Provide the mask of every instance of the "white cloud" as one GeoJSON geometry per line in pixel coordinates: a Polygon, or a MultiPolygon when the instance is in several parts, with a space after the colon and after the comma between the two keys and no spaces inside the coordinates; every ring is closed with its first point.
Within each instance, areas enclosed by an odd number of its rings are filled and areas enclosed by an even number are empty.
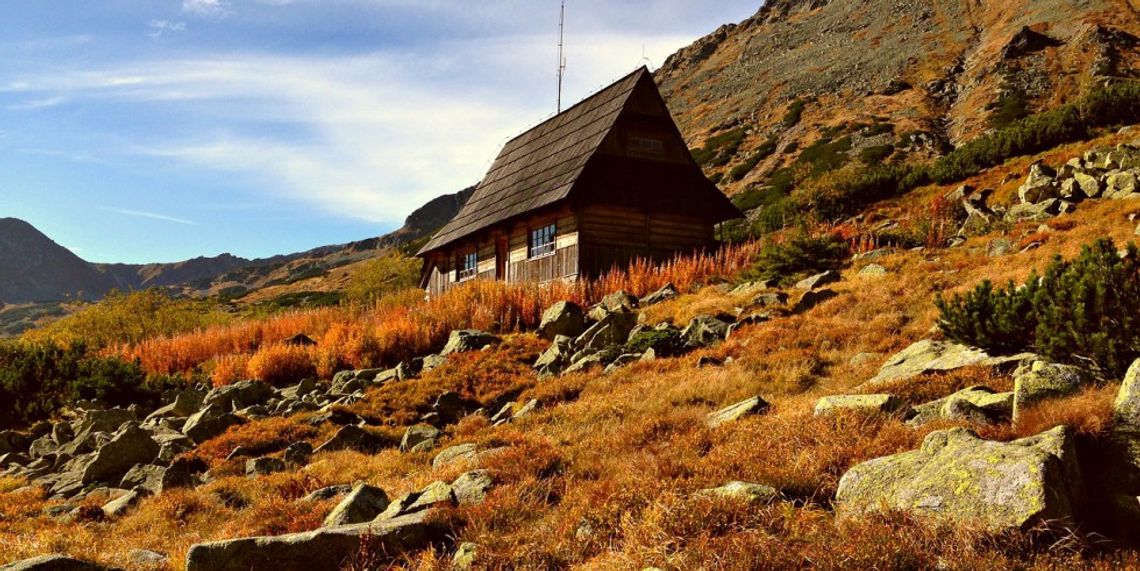
{"type": "Polygon", "coordinates": [[[148,26],[149,30],[147,35],[155,39],[167,34],[184,32],[186,28],[185,22],[174,22],[166,20],[152,20],[148,26]]]}
{"type": "Polygon", "coordinates": [[[198,225],[197,222],[180,218],[165,215],[151,212],[137,210],[116,208],[109,208],[108,210],[127,216],[138,217],[162,221],[171,222],[184,225],[198,225]]]}
{"type": "Polygon", "coordinates": [[[48,98],[30,100],[10,105],[6,109],[16,111],[31,111],[44,109],[54,107],[63,103],[66,99],[61,96],[46,97],[48,98]]]}
{"type": "Polygon", "coordinates": [[[199,15],[215,17],[221,17],[230,14],[229,3],[224,0],[183,0],[182,8],[185,12],[199,15]]]}

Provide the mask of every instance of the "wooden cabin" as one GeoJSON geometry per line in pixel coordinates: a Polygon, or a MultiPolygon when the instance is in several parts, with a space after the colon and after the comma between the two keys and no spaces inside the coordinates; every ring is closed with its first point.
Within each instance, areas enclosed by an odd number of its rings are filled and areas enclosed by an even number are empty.
{"type": "Polygon", "coordinates": [[[540,282],[594,276],[639,257],[660,260],[714,245],[714,225],[742,215],[696,165],[649,71],[644,67],[508,142],[464,208],[417,253],[425,259],[422,285],[434,296],[463,281],[477,279],[540,282]]]}

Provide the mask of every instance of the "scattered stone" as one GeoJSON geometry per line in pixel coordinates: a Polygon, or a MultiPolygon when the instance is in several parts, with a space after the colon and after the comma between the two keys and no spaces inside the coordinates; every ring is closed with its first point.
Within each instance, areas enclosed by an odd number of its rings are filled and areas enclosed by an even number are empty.
{"type": "Polygon", "coordinates": [[[135,549],[130,552],[128,556],[130,561],[136,565],[147,567],[151,567],[165,565],[170,561],[167,555],[153,551],[141,549],[135,549]]]}
{"type": "Polygon", "coordinates": [[[245,471],[246,475],[251,477],[262,476],[266,476],[271,474],[285,471],[287,467],[284,461],[278,458],[264,457],[251,459],[246,462],[245,471]]]}
{"type": "Polygon", "coordinates": [[[1006,443],[983,440],[971,431],[959,428],[931,433],[924,440],[920,449],[868,461],[853,467],[841,478],[836,498],[840,516],[849,517],[885,509],[902,511],[917,516],[928,516],[966,524],[980,524],[992,531],[1028,528],[1040,522],[1071,522],[1076,508],[1083,500],[1083,483],[1071,479],[1079,472],[1071,430],[1062,426],[1037,436],[1006,443]]]}
{"type": "Polygon", "coordinates": [[[283,459],[287,465],[297,467],[307,465],[314,451],[312,445],[306,442],[297,442],[287,447],[283,453],[283,459]]]}
{"type": "Polygon", "coordinates": [[[897,411],[904,405],[896,396],[888,394],[870,394],[866,395],[836,395],[820,398],[814,409],[814,416],[824,416],[833,414],[843,411],[851,411],[870,414],[876,413],[889,414],[897,411]]]}
{"type": "Polygon", "coordinates": [[[481,330],[455,330],[450,333],[448,341],[440,355],[446,356],[455,353],[479,350],[490,345],[497,343],[499,339],[497,336],[481,330]]]}
{"type": "Polygon", "coordinates": [[[460,505],[472,505],[482,502],[494,484],[494,478],[489,470],[473,470],[460,475],[450,486],[456,502],[460,505]]]}
{"type": "Polygon", "coordinates": [[[538,407],[538,399],[531,399],[516,411],[515,411],[511,417],[514,420],[527,416],[534,412],[538,407]]]}
{"type": "Polygon", "coordinates": [[[0,567],[0,571],[108,571],[105,567],[89,562],[71,558],[67,556],[58,554],[49,555],[13,562],[0,567]]]}
{"type": "Polygon", "coordinates": [[[890,358],[882,366],[878,374],[866,383],[867,387],[887,382],[910,378],[929,373],[944,372],[970,366],[988,366],[992,367],[1021,362],[1034,356],[1030,354],[1022,354],[1011,356],[991,356],[981,350],[945,341],[923,340],[913,344],[890,358]]]}
{"type": "Polygon", "coordinates": [[[726,338],[731,322],[720,317],[708,315],[699,315],[692,318],[688,325],[681,332],[681,336],[690,347],[706,347],[718,343],[726,338]]]}
{"type": "Polygon", "coordinates": [[[575,340],[574,347],[580,350],[599,351],[608,347],[622,345],[628,341],[630,334],[637,323],[637,314],[629,312],[608,313],[592,325],[575,340]]]}
{"type": "Polygon", "coordinates": [[[780,292],[768,292],[766,293],[762,293],[754,297],[751,302],[754,305],[765,307],[776,307],[786,305],[788,298],[787,294],[780,292]]]}
{"type": "Polygon", "coordinates": [[[920,426],[934,420],[950,418],[954,415],[976,416],[971,408],[952,403],[956,401],[964,401],[984,414],[988,422],[995,422],[1007,420],[1012,418],[1013,406],[1013,392],[996,393],[991,388],[980,386],[974,386],[961,390],[946,397],[916,406],[913,410],[913,415],[907,422],[912,426],[920,426]]]}
{"type": "Polygon", "coordinates": [[[366,453],[374,452],[384,447],[384,441],[379,437],[357,426],[349,425],[342,428],[330,439],[317,447],[314,453],[347,450],[353,450],[366,453]]]}
{"type": "Polygon", "coordinates": [[[1059,198],[1059,189],[1055,178],[1057,174],[1055,170],[1040,162],[1031,165],[1028,177],[1024,184],[1019,188],[1018,193],[1020,200],[1023,204],[1032,204],[1048,198],[1059,198]]]}
{"type": "Polygon", "coordinates": [[[573,340],[569,337],[560,335],[555,337],[551,346],[544,352],[539,357],[534,366],[540,376],[553,376],[562,372],[570,363],[573,340]]]}
{"type": "Polygon", "coordinates": [[[326,501],[349,493],[353,490],[353,486],[345,484],[346,485],[338,485],[330,486],[316,490],[306,495],[301,501],[308,502],[326,501]]]}
{"type": "Polygon", "coordinates": [[[673,299],[677,297],[679,293],[674,284],[670,282],[665,285],[656,291],[640,299],[639,304],[641,307],[645,307],[673,299]]]}
{"type": "Polygon", "coordinates": [[[233,414],[224,410],[220,405],[212,404],[206,406],[199,412],[191,416],[183,427],[182,432],[196,443],[200,444],[222,434],[231,427],[243,422],[240,418],[233,414]]]}
{"type": "Polygon", "coordinates": [[[640,302],[637,297],[624,290],[620,290],[605,296],[598,305],[606,311],[612,313],[626,313],[633,312],[639,308],[640,302]]]}
{"type": "Polygon", "coordinates": [[[995,238],[988,243],[987,248],[987,256],[992,257],[1000,257],[1012,253],[1015,247],[1012,241],[1007,238],[995,238]]]}
{"type": "Polygon", "coordinates": [[[816,290],[806,291],[798,300],[792,309],[793,313],[802,313],[807,311],[828,300],[838,296],[838,293],[829,289],[818,289],[816,290]]]}
{"type": "Polygon", "coordinates": [[[98,482],[118,483],[127,472],[137,464],[147,464],[156,459],[159,452],[159,446],[146,431],[135,425],[128,425],[109,442],[100,448],[83,472],[82,479],[83,484],[98,482]]]}
{"type": "Polygon", "coordinates": [[[324,526],[331,527],[372,521],[388,507],[390,501],[386,493],[381,489],[365,484],[359,484],[336,506],[323,522],[324,526]]]}
{"type": "Polygon", "coordinates": [[[226,411],[240,410],[255,405],[262,405],[272,397],[274,393],[273,388],[267,384],[259,381],[246,380],[215,388],[206,395],[203,401],[203,405],[215,405],[226,411]]]}
{"type": "Polygon", "coordinates": [[[537,331],[540,336],[549,340],[553,340],[560,335],[572,338],[582,334],[586,327],[584,310],[575,303],[567,301],[559,301],[544,311],[537,331]]]}
{"type": "Polygon", "coordinates": [[[770,407],[769,403],[759,396],[756,396],[711,413],[706,416],[706,424],[711,428],[715,428],[727,423],[736,421],[746,416],[762,414],[766,413],[770,407]]]}
{"type": "Polygon", "coordinates": [[[796,289],[811,291],[823,286],[840,281],[841,277],[839,273],[833,270],[829,270],[801,280],[795,286],[796,289]]]}
{"type": "Polygon", "coordinates": [[[739,481],[732,481],[720,487],[704,489],[697,492],[698,495],[718,497],[744,501],[755,504],[766,504],[779,499],[781,495],[777,489],[765,485],[739,481]]]}
{"type": "Polygon", "coordinates": [[[166,469],[160,466],[138,464],[133,467],[123,476],[118,485],[121,489],[141,489],[152,495],[156,495],[162,493],[166,469]]]}
{"type": "Polygon", "coordinates": [[[1126,373],[1114,403],[1114,421],[1118,430],[1140,433],[1140,359],[1136,359],[1126,373]]]}
{"type": "Polygon", "coordinates": [[[471,542],[463,542],[458,547],[452,559],[452,567],[457,570],[462,571],[473,569],[478,560],[479,545],[471,542]]]}
{"type": "Polygon", "coordinates": [[[111,501],[102,507],[102,511],[106,518],[117,518],[123,516],[141,500],[143,496],[138,490],[131,490],[118,498],[111,501]]]}
{"type": "Polygon", "coordinates": [[[405,432],[400,443],[400,451],[404,452],[417,451],[425,451],[434,448],[442,434],[440,430],[432,425],[422,424],[409,427],[405,432]]]}
{"type": "Polygon", "coordinates": [[[869,264],[859,271],[858,275],[862,277],[881,277],[887,275],[887,271],[886,268],[878,264],[869,264]]]}
{"type": "Polygon", "coordinates": [[[1025,408],[1047,399],[1071,395],[1079,391],[1081,386],[1089,377],[1083,370],[1074,366],[1056,364],[1038,360],[1033,362],[1028,371],[1019,371],[1014,374],[1014,386],[1013,418],[1016,419],[1025,408]]]}
{"type": "Polygon", "coordinates": [[[449,464],[463,460],[474,458],[476,456],[478,448],[476,444],[472,443],[467,443],[449,447],[439,452],[433,459],[432,463],[433,469],[439,469],[449,464]]]}

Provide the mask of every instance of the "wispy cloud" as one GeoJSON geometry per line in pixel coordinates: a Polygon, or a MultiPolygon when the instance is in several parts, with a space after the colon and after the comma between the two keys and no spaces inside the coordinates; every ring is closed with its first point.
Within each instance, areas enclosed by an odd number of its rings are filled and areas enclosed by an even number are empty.
{"type": "Polygon", "coordinates": [[[190,220],[174,217],[156,213],[131,209],[111,208],[106,209],[127,216],[144,218],[181,224],[195,226],[199,223],[190,220]]]}
{"type": "Polygon", "coordinates": [[[183,0],[182,8],[185,12],[199,15],[215,17],[221,17],[229,14],[230,10],[229,3],[224,0],[183,0]]]}
{"type": "Polygon", "coordinates": [[[186,28],[185,22],[174,22],[166,20],[152,20],[148,26],[149,30],[146,35],[156,39],[164,35],[168,34],[184,32],[186,28]]]}
{"type": "Polygon", "coordinates": [[[7,109],[13,111],[31,111],[54,107],[63,103],[66,99],[60,95],[46,98],[30,100],[14,104],[8,106],[7,109]]]}

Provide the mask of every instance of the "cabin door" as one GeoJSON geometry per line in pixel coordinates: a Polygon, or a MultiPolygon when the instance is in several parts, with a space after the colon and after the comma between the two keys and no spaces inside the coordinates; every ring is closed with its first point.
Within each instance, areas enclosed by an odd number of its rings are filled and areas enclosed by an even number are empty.
{"type": "Polygon", "coordinates": [[[496,278],[500,280],[507,280],[507,274],[509,250],[508,245],[508,236],[502,235],[496,236],[496,278]]]}

